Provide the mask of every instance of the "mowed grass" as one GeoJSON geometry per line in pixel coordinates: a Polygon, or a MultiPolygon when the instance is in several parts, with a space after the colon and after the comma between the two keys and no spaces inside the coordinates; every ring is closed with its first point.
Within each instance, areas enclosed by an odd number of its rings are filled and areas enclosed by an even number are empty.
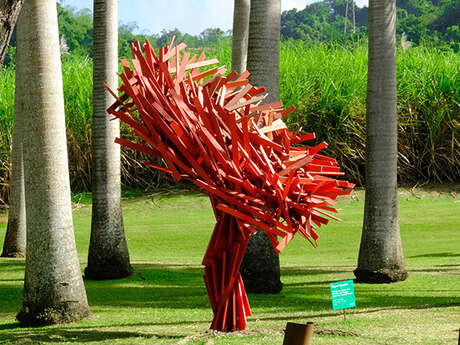
{"type": "MultiPolygon", "coordinates": [[[[340,311],[332,311],[330,297],[329,282],[354,278],[352,271],[356,266],[362,223],[364,194],[361,190],[338,203],[343,222],[334,222],[320,231],[320,247],[316,249],[300,238],[295,238],[280,255],[284,288],[280,295],[249,295],[253,315],[249,319],[247,331],[227,334],[219,334],[207,332],[212,316],[202,277],[203,273],[201,261],[214,224],[214,217],[207,198],[191,193],[160,194],[125,198],[123,206],[126,233],[132,262],[135,271],[132,277],[113,281],[85,281],[88,298],[94,316],[75,324],[37,328],[20,328],[14,318],[20,308],[23,284],[24,260],[0,258],[0,344],[188,344],[192,345],[229,344],[282,344],[285,324],[289,321],[302,323],[314,321],[320,333],[314,335],[312,344],[456,344],[460,325],[460,253],[459,240],[460,206],[460,185],[441,189],[400,189],[400,225],[409,279],[403,283],[381,285],[355,284],[357,308],[347,310],[346,319],[340,311]]],[[[86,263],[90,226],[90,204],[84,195],[74,206],[74,223],[80,261],[84,269],[86,263]]],[[[2,242],[6,226],[6,214],[0,214],[0,234],[2,242]]]]}

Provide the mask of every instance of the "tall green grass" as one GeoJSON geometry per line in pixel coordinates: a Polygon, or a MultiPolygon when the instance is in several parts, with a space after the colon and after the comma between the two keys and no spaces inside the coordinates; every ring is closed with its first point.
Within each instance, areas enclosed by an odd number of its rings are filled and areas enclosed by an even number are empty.
{"type": "MultiPolygon", "coordinates": [[[[71,186],[74,191],[87,191],[91,189],[91,139],[92,107],[92,61],[89,57],[67,54],[62,56],[62,68],[69,161],[69,167],[71,186]]],[[[10,154],[13,130],[14,112],[14,82],[15,76],[14,67],[3,67],[0,71],[0,197],[0,207],[7,203],[8,193],[8,180],[11,169],[10,154]]],[[[149,185],[159,185],[159,175],[153,170],[144,168],[143,162],[150,158],[131,150],[123,150],[122,155],[122,179],[126,186],[137,187],[149,185]]],[[[126,137],[132,135],[126,127],[122,126],[122,135],[126,137]]]]}
{"type": "MultiPolygon", "coordinates": [[[[329,143],[329,153],[337,158],[349,177],[360,184],[364,183],[365,127],[367,76],[367,47],[359,45],[351,49],[332,44],[309,46],[302,42],[287,42],[282,46],[281,57],[281,98],[286,105],[295,104],[299,109],[286,120],[292,127],[303,126],[304,131],[315,131],[319,140],[324,140],[329,143]]],[[[460,77],[459,73],[460,55],[449,50],[445,51],[435,48],[415,47],[407,51],[397,50],[397,76],[399,128],[399,166],[398,175],[401,183],[406,184],[431,181],[432,182],[460,181],[460,77]]]]}
{"type": "MultiPolygon", "coordinates": [[[[353,47],[344,47],[337,44],[310,45],[300,41],[288,41],[281,44],[281,99],[287,106],[294,104],[298,109],[286,119],[292,129],[302,126],[305,132],[314,131],[319,139],[329,143],[328,153],[337,158],[351,180],[362,184],[364,173],[366,81],[367,77],[367,47],[359,42],[353,47]]],[[[403,183],[459,181],[460,173],[460,80],[459,76],[460,56],[452,51],[433,48],[415,47],[405,51],[398,51],[397,58],[399,133],[399,180],[403,183]]],[[[90,154],[92,92],[92,60],[79,56],[63,55],[63,73],[71,181],[74,190],[90,190],[90,154]]],[[[6,200],[7,182],[10,166],[9,159],[14,109],[14,68],[4,67],[0,72],[0,203],[6,200]]],[[[144,169],[142,162],[148,158],[126,149],[122,156],[122,177],[124,184],[132,186],[144,186],[149,183],[161,184],[161,176],[149,169],[144,169]]],[[[231,70],[231,47],[227,43],[214,49],[207,49],[207,57],[216,57],[231,70]]],[[[123,136],[130,135],[127,128],[122,127],[123,136]]]]}
{"type": "MultiPolygon", "coordinates": [[[[337,158],[348,178],[360,184],[364,184],[366,99],[367,83],[367,42],[356,42],[345,47],[336,43],[311,44],[301,41],[291,41],[281,43],[280,80],[280,98],[286,106],[295,105],[298,109],[288,117],[287,121],[292,130],[301,126],[304,132],[315,132],[318,139],[329,143],[328,154],[337,158]]],[[[459,73],[460,55],[451,50],[418,46],[405,51],[397,50],[397,61],[399,136],[398,177],[401,184],[411,184],[427,182],[445,182],[460,181],[460,77],[459,73]]],[[[231,64],[231,47],[225,46],[217,49],[214,55],[229,68],[231,64]]]]}
{"type": "Polygon", "coordinates": [[[91,158],[91,142],[92,86],[92,61],[89,57],[73,56],[69,54],[63,56],[63,81],[65,105],[69,159],[69,164],[71,184],[74,190],[90,190],[91,158]]]}
{"type": "Polygon", "coordinates": [[[0,70],[0,205],[4,204],[7,200],[8,186],[8,181],[10,173],[10,154],[13,130],[14,108],[14,86],[15,74],[13,68],[4,68],[0,70]]]}

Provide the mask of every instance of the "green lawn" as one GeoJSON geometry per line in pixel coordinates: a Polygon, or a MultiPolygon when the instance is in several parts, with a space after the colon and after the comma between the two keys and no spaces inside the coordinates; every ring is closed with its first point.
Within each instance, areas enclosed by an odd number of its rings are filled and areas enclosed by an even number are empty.
{"type": "MultiPolygon", "coordinates": [[[[441,190],[400,190],[400,225],[409,279],[401,283],[385,285],[356,284],[357,309],[348,310],[345,320],[341,312],[332,311],[329,288],[330,281],[353,279],[353,270],[356,264],[361,231],[364,196],[362,192],[355,192],[351,198],[341,200],[338,205],[343,222],[334,222],[320,231],[320,248],[314,249],[300,237],[293,240],[281,255],[283,290],[280,295],[249,295],[253,316],[249,318],[248,330],[224,335],[207,332],[212,316],[202,277],[201,260],[214,224],[214,219],[207,198],[192,193],[129,197],[124,199],[124,219],[131,259],[135,272],[131,278],[112,281],[86,281],[89,302],[94,316],[76,324],[37,328],[20,328],[15,321],[15,315],[20,308],[23,282],[24,260],[0,258],[0,344],[182,344],[195,345],[252,344],[257,345],[282,344],[283,332],[286,322],[315,322],[319,333],[314,335],[313,344],[422,344],[456,344],[460,325],[460,186],[452,186],[441,190]]],[[[83,197],[81,203],[74,203],[74,223],[81,265],[85,268],[90,226],[90,205],[83,197]]],[[[0,246],[2,246],[6,224],[6,214],[0,214],[0,246]]]]}

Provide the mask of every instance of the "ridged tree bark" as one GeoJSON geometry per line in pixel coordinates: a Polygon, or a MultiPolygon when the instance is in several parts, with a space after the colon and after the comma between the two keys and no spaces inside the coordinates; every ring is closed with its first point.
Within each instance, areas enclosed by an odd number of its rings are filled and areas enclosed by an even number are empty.
{"type": "MultiPolygon", "coordinates": [[[[267,103],[279,101],[280,39],[281,0],[251,0],[247,64],[248,70],[251,74],[250,79],[251,84],[265,87],[270,95],[265,99],[267,103]]],[[[282,284],[280,280],[280,270],[279,257],[273,248],[267,236],[262,230],[250,238],[244,259],[240,269],[246,290],[253,293],[279,293],[282,289],[282,284]]]]}
{"type": "Polygon", "coordinates": [[[24,103],[24,128],[23,143],[25,191],[27,226],[27,252],[24,285],[23,306],[16,318],[25,325],[35,325],[73,322],[90,314],[78,259],[73,229],[66,137],[63,91],[56,5],[56,0],[25,0],[18,28],[18,48],[24,52],[23,66],[19,70],[27,88],[27,97],[24,103]]]}
{"type": "Polygon", "coordinates": [[[12,34],[24,0],[0,0],[0,66],[2,65],[5,56],[8,49],[9,42],[12,34]]]}
{"type": "Polygon", "coordinates": [[[247,60],[248,37],[249,33],[249,22],[250,4],[250,0],[235,0],[234,3],[233,28],[232,43],[232,70],[237,72],[240,74],[246,70],[247,60]]]}
{"type": "Polygon", "coordinates": [[[24,79],[24,53],[22,46],[17,48],[16,53],[16,69],[15,92],[15,103],[14,126],[12,149],[12,172],[10,180],[9,205],[8,216],[8,224],[1,257],[25,257],[26,251],[26,216],[24,186],[22,137],[23,135],[24,104],[26,97],[24,79]]]}
{"type": "Polygon", "coordinates": [[[366,141],[366,181],[365,204],[363,228],[357,268],[354,272],[358,281],[370,283],[387,283],[405,280],[407,278],[401,242],[398,215],[397,188],[397,128],[396,87],[396,38],[395,34],[396,18],[396,0],[370,0],[369,5],[369,46],[366,141]]]}
{"type": "Polygon", "coordinates": [[[280,69],[280,24],[281,0],[251,0],[250,9],[249,37],[248,42],[247,67],[251,75],[249,78],[252,84],[258,86],[264,86],[269,93],[265,103],[275,102],[279,101],[280,93],[280,77],[279,73],[280,69]]]}
{"type": "Polygon", "coordinates": [[[91,236],[88,257],[88,265],[85,270],[85,277],[92,279],[113,279],[125,277],[131,274],[131,269],[128,250],[124,231],[121,204],[120,149],[119,145],[114,143],[115,138],[119,136],[119,120],[111,120],[106,110],[113,102],[113,98],[104,87],[105,82],[112,90],[116,90],[118,85],[118,25],[117,0],[94,0],[94,15],[93,104],[92,147],[92,213],[91,236]]]}

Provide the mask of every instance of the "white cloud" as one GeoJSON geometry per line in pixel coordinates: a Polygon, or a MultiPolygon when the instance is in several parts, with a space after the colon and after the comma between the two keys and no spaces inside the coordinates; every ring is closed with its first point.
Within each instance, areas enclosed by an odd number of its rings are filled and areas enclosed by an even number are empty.
{"type": "MultiPolygon", "coordinates": [[[[294,8],[298,9],[296,10],[301,10],[305,9],[306,5],[307,5],[307,0],[281,0],[282,11],[288,10],[294,8]]],[[[310,3],[313,1],[308,1],[310,3]]]]}

